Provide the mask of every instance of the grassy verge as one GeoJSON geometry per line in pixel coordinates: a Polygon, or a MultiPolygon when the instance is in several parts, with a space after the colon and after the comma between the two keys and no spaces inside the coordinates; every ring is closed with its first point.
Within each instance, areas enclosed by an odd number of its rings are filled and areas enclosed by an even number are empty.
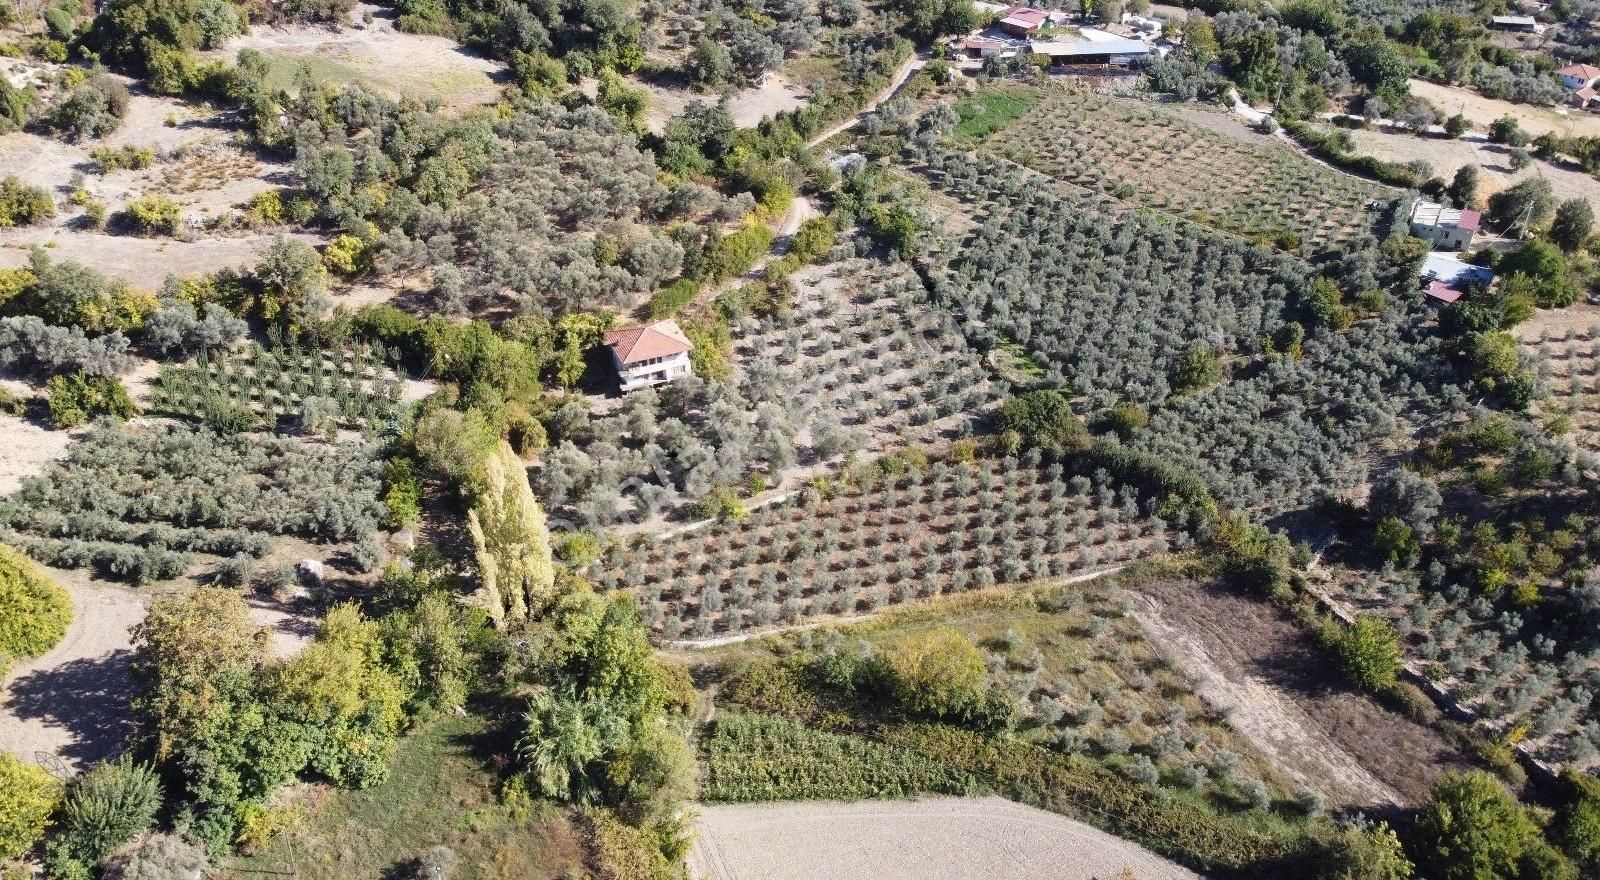
{"type": "Polygon", "coordinates": [[[582,865],[583,853],[569,820],[550,806],[536,805],[517,810],[500,804],[496,793],[498,776],[474,750],[473,741],[484,733],[484,721],[471,717],[451,717],[438,721],[402,742],[388,781],[365,791],[314,791],[292,810],[290,827],[254,854],[233,860],[221,876],[236,880],[285,873],[306,880],[340,880],[381,877],[435,845],[450,846],[461,860],[456,880],[560,877],[582,865]]]}
{"type": "Polygon", "coordinates": [[[924,793],[967,795],[976,793],[978,785],[970,775],[927,760],[914,752],[860,738],[826,732],[773,716],[728,712],[720,714],[701,743],[705,774],[704,798],[708,801],[737,802],[816,799],[843,800],[908,797],[924,793]]]}
{"type": "Polygon", "coordinates": [[[981,91],[977,94],[956,104],[954,109],[959,119],[954,131],[957,136],[971,140],[980,141],[1000,130],[1035,106],[1047,94],[1043,90],[1034,88],[1012,87],[1003,89],[981,91]]]}

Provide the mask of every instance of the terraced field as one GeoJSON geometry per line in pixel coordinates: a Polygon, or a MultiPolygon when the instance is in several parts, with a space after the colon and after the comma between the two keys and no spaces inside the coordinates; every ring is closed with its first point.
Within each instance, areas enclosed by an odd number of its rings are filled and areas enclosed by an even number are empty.
{"type": "Polygon", "coordinates": [[[1393,190],[1327,169],[1282,146],[1242,142],[1136,102],[1080,93],[1062,93],[1041,101],[982,141],[987,148],[1050,176],[1247,237],[1309,254],[1323,253],[1372,228],[1380,215],[1371,203],[1392,201],[1398,194],[1393,190]]]}

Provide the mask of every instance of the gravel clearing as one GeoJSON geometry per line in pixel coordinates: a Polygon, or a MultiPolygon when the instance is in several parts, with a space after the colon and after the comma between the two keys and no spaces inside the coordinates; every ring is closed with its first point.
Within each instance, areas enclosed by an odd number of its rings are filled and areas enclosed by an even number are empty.
{"type": "Polygon", "coordinates": [[[703,806],[698,823],[699,836],[689,859],[690,875],[705,880],[901,880],[994,880],[1113,880],[1128,870],[1139,880],[1199,880],[1199,875],[1130,843],[1065,817],[991,796],[978,798],[934,798],[911,801],[843,803],[829,802],[703,806]]]}

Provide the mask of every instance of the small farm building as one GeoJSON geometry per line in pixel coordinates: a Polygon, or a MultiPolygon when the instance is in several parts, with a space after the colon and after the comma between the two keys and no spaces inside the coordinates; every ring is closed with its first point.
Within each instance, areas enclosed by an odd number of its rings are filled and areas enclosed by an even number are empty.
{"type": "Polygon", "coordinates": [[[614,330],[605,334],[604,343],[609,349],[623,392],[664,384],[691,375],[689,353],[694,347],[677,323],[669,319],[646,325],[614,330]]]}
{"type": "Polygon", "coordinates": [[[1149,45],[1139,40],[1118,37],[1110,39],[1093,39],[1056,41],[1038,40],[1032,42],[1031,47],[1034,53],[1048,56],[1054,66],[1093,65],[1137,65],[1143,63],[1153,51],[1149,45]]]}
{"type": "Polygon", "coordinates": [[[1012,7],[998,22],[998,27],[1003,31],[1014,36],[1026,38],[1038,33],[1048,20],[1048,14],[1042,10],[1025,7],[1012,7]]]}
{"type": "Polygon", "coordinates": [[[1447,304],[1455,302],[1473,286],[1487,285],[1495,276],[1491,269],[1463,262],[1457,254],[1443,253],[1430,253],[1425,260],[1420,273],[1422,285],[1429,297],[1439,302],[1447,304]]]}
{"type": "Polygon", "coordinates": [[[992,57],[1007,57],[1015,55],[1015,49],[1005,41],[981,36],[970,36],[955,42],[954,48],[969,59],[982,59],[992,57]]]}
{"type": "Polygon", "coordinates": [[[1429,241],[1442,250],[1459,251],[1470,247],[1480,224],[1481,216],[1478,211],[1462,209],[1451,209],[1434,202],[1419,200],[1413,206],[1409,223],[1412,234],[1429,241]]]}
{"type": "Polygon", "coordinates": [[[1538,34],[1544,32],[1544,26],[1531,16],[1517,16],[1504,15],[1491,17],[1491,28],[1498,30],[1538,34]]]}

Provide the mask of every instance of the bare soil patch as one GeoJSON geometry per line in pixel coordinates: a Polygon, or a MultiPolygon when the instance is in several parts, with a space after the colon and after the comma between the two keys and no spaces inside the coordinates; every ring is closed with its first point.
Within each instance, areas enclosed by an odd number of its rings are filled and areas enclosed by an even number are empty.
{"type": "Polygon", "coordinates": [[[1509,149],[1479,140],[1428,138],[1370,130],[1352,130],[1351,134],[1356,144],[1358,153],[1389,161],[1404,162],[1420,159],[1429,163],[1436,175],[1448,180],[1464,165],[1479,165],[1488,184],[1487,191],[1498,191],[1535,176],[1548,179],[1558,199],[1583,198],[1600,205],[1600,180],[1580,171],[1538,160],[1520,171],[1512,170],[1509,149]]]}
{"type": "Polygon", "coordinates": [[[1413,78],[1409,82],[1411,94],[1429,100],[1446,115],[1460,113],[1478,127],[1486,128],[1495,120],[1508,114],[1518,119],[1521,126],[1535,136],[1549,131],[1564,136],[1589,136],[1600,135],[1600,118],[1592,114],[1518,104],[1486,97],[1464,88],[1441,85],[1413,78]]]}
{"type": "Polygon", "coordinates": [[[354,10],[350,26],[333,28],[311,26],[255,27],[206,56],[232,60],[243,47],[261,51],[275,62],[270,81],[274,85],[289,85],[302,63],[309,65],[320,79],[340,83],[355,83],[392,97],[435,98],[448,107],[460,108],[491,103],[498,97],[505,68],[500,63],[468,50],[449,38],[402,33],[393,27],[394,10],[362,3],[354,10]],[[370,24],[361,24],[367,12],[373,14],[370,24]]]}
{"type": "MultiPolygon", "coordinates": [[[[51,430],[22,418],[0,414],[0,495],[11,493],[20,487],[24,479],[39,473],[50,463],[65,456],[73,438],[73,434],[67,431],[51,430]]],[[[6,381],[6,389],[15,392],[32,393],[31,387],[19,382],[6,381]]]]}
{"type": "Polygon", "coordinates": [[[1127,870],[1142,880],[1198,880],[1198,875],[1130,843],[1068,818],[994,797],[925,799],[903,802],[761,804],[703,806],[698,823],[699,836],[689,859],[691,875],[709,880],[760,878],[764,880],[811,880],[820,876],[840,880],[918,880],[935,877],[945,880],[988,880],[995,877],[1023,880],[1108,880],[1127,870]]]}
{"type": "MultiPolygon", "coordinates": [[[[78,261],[107,274],[121,277],[138,287],[155,288],[170,274],[189,276],[212,272],[225,267],[240,267],[253,264],[261,251],[276,237],[273,233],[186,242],[170,239],[133,237],[47,228],[0,229],[0,266],[19,267],[27,264],[31,246],[47,247],[52,258],[78,261]]],[[[308,234],[294,235],[314,245],[323,243],[322,237],[308,234]]]]}
{"type": "MultiPolygon", "coordinates": [[[[807,90],[778,73],[770,73],[761,85],[740,90],[729,96],[729,109],[736,125],[743,127],[753,127],[764,118],[803,107],[808,95],[807,90]]],[[[668,87],[633,78],[633,84],[646,90],[651,98],[646,113],[646,124],[651,132],[658,134],[663,132],[668,121],[681,113],[690,102],[697,101],[715,105],[720,96],[710,93],[701,93],[688,89],[668,87]]]]}
{"type": "Polygon", "coordinates": [[[1136,590],[1148,602],[1141,614],[1161,631],[1151,633],[1157,641],[1170,641],[1204,686],[1219,690],[1240,701],[1232,717],[1235,726],[1262,749],[1279,757],[1281,772],[1327,783],[1339,790],[1328,793],[1351,805],[1383,807],[1397,795],[1402,807],[1424,802],[1431,782],[1446,770],[1466,768],[1470,761],[1433,730],[1387,710],[1367,696],[1351,689],[1297,625],[1273,606],[1222,587],[1185,580],[1164,580],[1140,585],[1136,590]],[[1153,608],[1159,612],[1159,624],[1148,612],[1153,608]]]}
{"type": "Polygon", "coordinates": [[[131,654],[130,629],[145,616],[146,600],[128,590],[90,581],[80,573],[50,569],[49,575],[71,592],[75,617],[60,645],[41,657],[15,665],[0,689],[0,747],[27,761],[36,762],[55,756],[71,769],[78,769],[115,753],[132,728],[127,705],[133,687],[126,667],[131,654]]]}

